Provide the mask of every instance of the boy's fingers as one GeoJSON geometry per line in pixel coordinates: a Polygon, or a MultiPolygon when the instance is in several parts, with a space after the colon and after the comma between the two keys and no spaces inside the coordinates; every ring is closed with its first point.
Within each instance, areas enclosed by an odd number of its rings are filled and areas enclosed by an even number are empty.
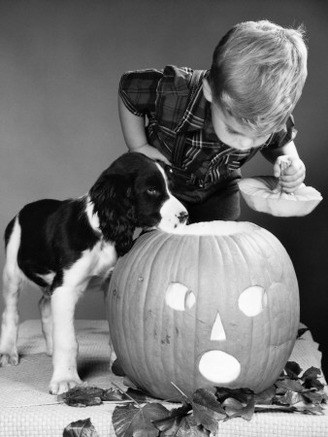
{"type": "Polygon", "coordinates": [[[274,165],[273,168],[273,173],[275,177],[279,178],[281,174],[281,170],[280,165],[278,161],[279,160],[277,160],[274,165]]]}
{"type": "Polygon", "coordinates": [[[283,190],[287,192],[292,192],[296,190],[303,182],[304,178],[302,176],[298,175],[298,176],[285,177],[280,179],[279,183],[283,190]]]}

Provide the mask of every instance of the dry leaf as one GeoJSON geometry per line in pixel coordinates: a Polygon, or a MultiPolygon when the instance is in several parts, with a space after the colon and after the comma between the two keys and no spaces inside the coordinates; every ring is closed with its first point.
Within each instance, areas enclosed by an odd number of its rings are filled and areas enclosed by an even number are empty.
{"type": "Polygon", "coordinates": [[[90,418],[86,419],[77,421],[70,424],[65,428],[63,433],[63,437],[99,437],[99,436],[95,429],[90,420],[90,418]]]}
{"type": "Polygon", "coordinates": [[[158,429],[154,426],[153,421],[160,420],[168,416],[169,416],[169,411],[162,405],[158,403],[147,403],[144,407],[136,406],[132,404],[129,404],[123,407],[116,407],[113,413],[112,420],[113,426],[117,437],[157,437],[159,433],[158,429]]]}

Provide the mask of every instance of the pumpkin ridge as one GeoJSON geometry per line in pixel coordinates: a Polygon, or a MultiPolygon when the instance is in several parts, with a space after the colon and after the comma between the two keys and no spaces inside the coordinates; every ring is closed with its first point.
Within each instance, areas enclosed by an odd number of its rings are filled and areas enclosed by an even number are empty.
{"type": "MultiPolygon", "coordinates": [[[[165,378],[167,384],[171,383],[170,379],[174,379],[169,377],[170,371],[172,367],[174,368],[172,361],[174,361],[175,349],[174,344],[175,344],[173,331],[169,336],[169,329],[167,325],[163,330],[163,322],[160,330],[160,352],[162,369],[161,376],[165,378]],[[167,351],[167,348],[164,348],[165,342],[170,343],[170,351],[167,351]],[[166,328],[166,333],[165,335],[165,330],[166,328]],[[167,355],[170,353],[170,356],[167,355]]],[[[182,246],[181,241],[176,250],[175,257],[169,257],[169,264],[165,266],[169,271],[173,271],[173,276],[170,282],[175,282],[179,283],[180,281],[175,279],[177,275],[177,267],[179,263],[174,261],[175,258],[179,259],[178,255],[181,251],[182,246]]],[[[168,322],[165,316],[167,313],[167,305],[165,301],[165,296],[163,296],[164,304],[160,305],[162,309],[160,318],[162,322],[166,320],[168,324],[168,322]]],[[[177,241],[176,236],[172,234],[168,243],[169,243],[170,247],[177,241]]],[[[169,285],[169,282],[165,283],[164,290],[166,292],[169,285]]],[[[173,312],[173,318],[176,312],[177,311],[172,310],[173,312]]],[[[174,326],[174,323],[170,323],[174,326]]]]}
{"type": "MultiPolygon", "coordinates": [[[[118,271],[120,271],[119,267],[122,262],[122,258],[118,260],[118,261],[114,269],[110,283],[109,306],[110,317],[109,320],[110,329],[112,338],[114,343],[115,340],[116,330],[120,331],[125,332],[125,328],[123,324],[122,325],[122,320],[116,320],[117,325],[115,330],[111,327],[113,317],[112,310],[114,307],[114,301],[119,301],[118,308],[119,306],[118,312],[119,314],[124,313],[123,307],[124,309],[123,300],[120,296],[120,292],[118,282],[116,278],[118,275],[118,271]]],[[[125,340],[125,335],[121,336],[120,346],[128,353],[128,349],[127,344],[125,340]]],[[[119,359],[121,351],[116,351],[115,344],[114,345],[114,349],[119,359]]],[[[124,373],[127,370],[123,367],[124,373]]]]}
{"type": "MultiPolygon", "coordinates": [[[[166,305],[163,308],[163,313],[165,313],[170,322],[171,337],[170,354],[169,365],[165,370],[166,383],[171,385],[171,381],[179,386],[180,382],[183,377],[179,371],[180,366],[175,365],[175,356],[177,362],[183,361],[181,354],[182,349],[181,346],[181,337],[180,332],[181,318],[186,317],[187,311],[186,309],[182,311],[172,309],[166,305]]],[[[171,279],[165,288],[166,291],[170,283],[180,284],[190,290],[190,283],[185,283],[183,276],[184,271],[181,271],[181,262],[188,247],[188,240],[181,235],[171,235],[176,242],[177,246],[175,254],[176,263],[173,260],[173,256],[171,259],[173,267],[171,279]]],[[[177,396],[178,394],[172,385],[172,396],[177,396]]],[[[162,349],[162,353],[169,353],[162,349]]]]}
{"type": "MultiPolygon", "coordinates": [[[[295,278],[296,278],[293,266],[286,250],[280,242],[275,236],[264,229],[263,229],[259,236],[269,247],[273,254],[271,258],[279,261],[280,267],[280,277],[279,281],[272,281],[270,275],[268,275],[268,281],[270,284],[268,288],[268,299],[272,299],[270,291],[277,283],[277,285],[285,283],[287,279],[283,277],[283,270],[282,265],[288,263],[288,269],[294,273],[295,278]],[[280,254],[278,253],[278,246],[280,254]]],[[[273,305],[268,304],[268,314],[271,322],[268,325],[270,352],[267,356],[266,362],[263,365],[262,376],[266,373],[268,368],[272,368],[276,367],[275,363],[279,361],[278,349],[285,349],[286,363],[292,350],[293,343],[290,338],[286,339],[277,343],[273,338],[272,323],[273,318],[270,309],[273,305]]],[[[295,320],[295,315],[292,316],[291,311],[294,306],[295,308],[294,302],[291,301],[291,296],[286,287],[285,295],[289,302],[289,304],[284,306],[289,309],[289,314],[284,317],[288,323],[289,328],[288,332],[290,332],[292,328],[290,321],[295,320]]],[[[273,374],[272,383],[280,374],[273,374]]],[[[263,377],[258,382],[258,386],[260,386],[264,378],[263,377]]],[[[294,329],[296,338],[298,323],[294,329]]],[[[269,264],[271,260],[267,257],[269,264]]],[[[261,244],[262,254],[263,252],[263,248],[261,244]]],[[[289,277],[289,281],[294,280],[289,277]]]]}
{"type": "MultiPolygon", "coordinates": [[[[152,375],[150,378],[152,385],[152,390],[157,389],[157,381],[162,381],[164,374],[166,379],[168,379],[166,376],[171,365],[172,364],[167,365],[168,358],[164,354],[168,352],[163,349],[165,342],[172,342],[172,334],[170,337],[168,330],[165,334],[167,328],[163,329],[164,311],[164,306],[161,301],[162,314],[156,318],[162,323],[157,326],[157,339],[155,339],[154,344],[156,350],[157,358],[161,359],[156,359],[157,367],[153,365],[153,358],[151,355],[151,351],[148,352],[148,348],[146,344],[146,339],[144,338],[143,343],[145,350],[145,356],[149,356],[148,362],[149,360],[150,367],[147,368],[147,374],[152,375]]],[[[158,237],[156,242],[161,245],[157,249],[156,253],[151,255],[153,259],[157,257],[161,258],[163,249],[165,251],[170,250],[171,246],[175,244],[175,239],[173,234],[169,234],[159,231],[158,232],[158,237]]],[[[149,262],[149,275],[147,272],[147,277],[150,277],[150,281],[156,281],[155,274],[161,267],[165,269],[170,269],[171,263],[164,266],[154,266],[154,262],[149,262]]],[[[145,297],[144,302],[153,302],[147,290],[145,297]]],[[[162,301],[166,300],[164,295],[160,296],[162,301]]],[[[146,305],[144,305],[144,315],[146,310],[146,305]]],[[[173,257],[168,260],[174,262],[173,257]]],[[[144,329],[144,333],[146,333],[146,329],[144,329]]],[[[159,305],[157,302],[156,307],[159,305]]]]}
{"type": "MultiPolygon", "coordinates": [[[[268,253],[267,255],[268,244],[271,248],[271,243],[270,239],[261,238],[263,235],[260,230],[256,231],[256,235],[252,233],[247,235],[248,239],[248,244],[253,246],[256,251],[261,254],[261,259],[268,260],[268,253]],[[261,244],[256,240],[260,237],[261,244]]],[[[257,386],[261,385],[261,381],[271,365],[271,354],[265,357],[264,361],[262,356],[261,359],[261,373],[257,375],[257,386]]],[[[262,335],[266,335],[270,344],[271,344],[271,328],[270,330],[271,322],[266,325],[270,329],[262,331],[262,335]]],[[[266,269],[261,271],[265,276],[265,282],[269,282],[270,280],[266,269]]],[[[254,337],[255,323],[254,319],[252,319],[252,334],[251,336],[252,342],[254,337]]],[[[257,284],[263,286],[266,292],[267,287],[267,283],[257,284]]],[[[260,358],[255,356],[254,359],[258,360],[260,358]]],[[[253,346],[252,344],[251,350],[253,350],[253,346]]]]}
{"type": "MultiPolygon", "coordinates": [[[[125,352],[122,354],[129,357],[128,363],[130,367],[124,368],[127,360],[123,360],[122,367],[126,374],[129,374],[131,380],[135,383],[134,379],[131,375],[137,375],[137,381],[144,372],[143,368],[148,360],[144,360],[141,368],[137,360],[133,359],[135,355],[140,356],[144,356],[136,346],[136,342],[132,340],[132,348],[131,346],[131,342],[128,334],[130,329],[129,325],[133,323],[134,317],[134,308],[130,304],[131,296],[127,294],[120,292],[120,295],[125,295],[121,299],[120,314],[125,314],[120,323],[121,327],[121,331],[119,335],[120,339],[120,349],[123,342],[125,346],[125,352]],[[133,311],[131,315],[127,313],[127,308],[133,311]]],[[[119,283],[130,283],[134,281],[138,284],[139,283],[137,277],[140,273],[135,269],[135,265],[140,263],[139,257],[134,255],[138,252],[138,246],[144,244],[146,248],[154,245],[153,237],[157,237],[154,235],[150,236],[150,232],[139,237],[136,241],[132,249],[123,257],[119,260],[122,264],[131,263],[131,268],[125,272],[125,275],[119,277],[119,283]]],[[[115,267],[114,271],[121,272],[121,268],[117,269],[115,267]]],[[[146,262],[146,257],[141,261],[146,262]]],[[[144,345],[144,341],[142,341],[142,346],[144,345]]],[[[134,336],[136,333],[134,329],[134,336]]]]}
{"type": "MultiPolygon", "coordinates": [[[[120,358],[119,360],[121,365],[123,369],[126,374],[131,374],[130,368],[134,369],[133,368],[133,360],[131,360],[131,350],[127,342],[128,338],[128,328],[125,326],[129,323],[130,317],[126,313],[126,308],[128,297],[123,293],[122,293],[120,284],[122,281],[122,277],[119,276],[117,285],[120,302],[119,307],[119,314],[124,314],[126,318],[122,318],[119,320],[119,324],[117,324],[116,329],[120,334],[120,350],[117,354],[119,359],[123,348],[123,355],[130,357],[128,362],[129,364],[127,369],[126,367],[126,360],[122,360],[122,364],[120,358]]],[[[125,272],[124,279],[123,277],[124,282],[130,280],[128,272],[125,272]]],[[[129,253],[123,257],[124,259],[128,258],[133,260],[131,255],[133,254],[129,253]]],[[[114,270],[114,275],[116,271],[120,271],[119,264],[117,264],[114,270]],[[115,269],[118,268],[118,270],[115,269]]],[[[117,278],[113,275],[112,282],[117,278]]],[[[123,263],[123,259],[118,261],[123,263]]]]}
{"type": "MultiPolygon", "coordinates": [[[[194,311],[194,323],[192,324],[193,328],[193,347],[192,352],[193,350],[193,356],[197,355],[196,356],[196,361],[199,362],[198,351],[198,337],[196,333],[197,331],[197,327],[198,323],[205,323],[199,316],[199,308],[200,306],[198,301],[200,294],[199,292],[200,288],[200,277],[199,273],[200,271],[201,258],[200,254],[201,250],[200,249],[202,242],[202,236],[198,236],[197,241],[197,247],[196,256],[198,261],[197,264],[197,278],[195,278],[195,284],[197,284],[195,292],[196,298],[196,303],[194,311]]],[[[192,374],[193,381],[197,380],[198,365],[194,366],[192,374]]]]}
{"type": "MultiPolygon", "coordinates": [[[[143,347],[143,356],[145,357],[149,356],[149,359],[143,360],[143,366],[145,362],[147,363],[146,367],[147,367],[146,371],[147,375],[153,374],[152,380],[152,384],[154,384],[156,380],[161,380],[162,376],[165,372],[164,363],[163,359],[160,359],[161,370],[155,365],[154,367],[154,358],[152,355],[150,348],[147,347],[147,341],[146,337],[152,335],[144,327],[146,319],[146,312],[148,307],[144,302],[149,302],[149,298],[152,288],[148,286],[145,294],[144,292],[144,299],[141,307],[145,308],[143,309],[142,325],[142,330],[144,334],[142,343],[143,347]]],[[[170,242],[171,235],[162,231],[153,231],[157,233],[156,238],[156,253],[148,252],[147,263],[147,278],[151,277],[151,280],[153,280],[153,276],[154,264],[156,261],[156,257],[159,256],[162,250],[167,247],[170,242]]],[[[159,328],[157,333],[159,342],[162,338],[162,333],[163,329],[161,324],[159,328]]],[[[150,388],[146,387],[148,391],[151,391],[152,387],[150,383],[150,388]]],[[[159,317],[160,321],[162,322],[163,318],[159,317]]],[[[161,355],[161,350],[159,350],[159,354],[161,355]]],[[[158,365],[158,360],[156,360],[156,361],[158,365]]],[[[141,380],[147,379],[147,378],[141,380]]]]}
{"type": "MultiPolygon", "coordinates": [[[[255,236],[258,232],[258,229],[254,229],[253,233],[237,234],[233,234],[229,236],[229,244],[234,246],[237,254],[236,258],[238,259],[239,265],[243,272],[247,271],[247,282],[252,285],[266,286],[254,280],[253,270],[257,271],[260,270],[258,263],[254,262],[258,257],[259,249],[262,251],[262,247],[259,248],[259,244],[255,244],[255,236]]],[[[246,338],[249,338],[249,342],[243,347],[251,352],[254,348],[254,344],[258,339],[255,334],[258,331],[255,329],[256,321],[253,317],[249,317],[248,324],[249,326],[248,330],[252,333],[246,338]]],[[[253,366],[250,362],[248,368],[243,368],[240,377],[251,375],[253,366]]],[[[250,352],[251,360],[252,361],[260,359],[250,352]]],[[[238,275],[238,271],[236,271],[236,275],[238,275]]]]}
{"type": "MultiPolygon", "coordinates": [[[[270,263],[267,253],[265,249],[267,249],[269,243],[271,248],[271,241],[269,242],[269,239],[263,238],[263,234],[260,229],[257,233],[256,237],[260,240],[261,244],[256,244],[255,237],[253,234],[249,235],[249,238],[259,251],[260,250],[261,255],[261,259],[265,259],[270,263]]],[[[257,375],[257,387],[261,387],[263,380],[269,369],[272,365],[271,358],[271,353],[263,357],[261,362],[260,371],[257,375]]],[[[271,323],[269,323],[265,326],[269,328],[261,332],[264,336],[267,332],[267,336],[270,345],[272,343],[271,338],[271,323]]],[[[261,284],[264,288],[266,294],[268,288],[266,282],[270,282],[269,274],[265,268],[264,272],[264,282],[266,283],[261,284]]],[[[268,314],[267,308],[263,309],[268,314]]],[[[252,327],[254,331],[254,322],[252,327]]]]}
{"type": "MultiPolygon", "coordinates": [[[[143,324],[143,319],[136,321],[135,318],[134,305],[130,305],[130,299],[134,299],[135,305],[140,304],[140,293],[139,293],[142,281],[139,282],[139,277],[141,280],[140,262],[135,254],[136,247],[132,253],[128,255],[131,260],[131,267],[128,273],[127,278],[124,282],[128,284],[128,286],[133,287],[134,292],[132,296],[125,295],[126,297],[124,301],[124,313],[126,318],[125,322],[125,326],[133,326],[133,335],[139,336],[139,331],[143,332],[143,328],[136,330],[135,326],[137,322],[143,324]],[[135,269],[137,265],[139,270],[135,269]]],[[[143,373],[146,360],[142,363],[142,366],[138,365],[140,357],[144,356],[143,346],[145,341],[139,342],[139,348],[136,347],[136,341],[129,341],[128,353],[130,366],[132,369],[133,373],[137,375],[137,379],[140,378],[143,373]],[[137,361],[134,357],[137,357],[137,361]]],[[[129,340],[127,331],[124,331],[123,337],[129,340]]],[[[151,239],[147,236],[149,239],[149,245],[151,245],[151,239]]],[[[140,261],[145,264],[145,259],[140,261]]],[[[145,237],[146,245],[148,242],[145,237]]],[[[137,244],[140,244],[137,239],[137,244]]],[[[134,378],[132,380],[134,383],[134,378]]]]}

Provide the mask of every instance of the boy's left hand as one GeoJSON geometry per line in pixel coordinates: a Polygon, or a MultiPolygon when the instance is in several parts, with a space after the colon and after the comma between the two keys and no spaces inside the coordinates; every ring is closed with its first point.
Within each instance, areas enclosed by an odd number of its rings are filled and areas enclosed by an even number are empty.
{"type": "Polygon", "coordinates": [[[298,157],[287,155],[283,155],[284,161],[287,157],[290,162],[289,166],[283,170],[282,170],[280,162],[282,157],[278,157],[274,164],[273,170],[274,172],[274,176],[279,178],[279,182],[281,187],[284,192],[289,193],[293,193],[303,182],[305,178],[306,170],[305,166],[302,160],[298,157]]]}

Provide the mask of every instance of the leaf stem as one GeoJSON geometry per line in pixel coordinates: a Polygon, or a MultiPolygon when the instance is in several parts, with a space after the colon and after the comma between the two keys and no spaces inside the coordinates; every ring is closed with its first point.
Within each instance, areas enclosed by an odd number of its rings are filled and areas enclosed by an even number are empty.
{"type": "Polygon", "coordinates": [[[140,403],[137,401],[126,392],[121,389],[116,383],[112,382],[111,382],[120,392],[126,396],[140,409],[142,408],[140,403]]]}
{"type": "Polygon", "coordinates": [[[183,398],[189,402],[191,404],[192,402],[189,398],[176,384],[171,381],[171,383],[176,390],[181,394],[183,398]]]}

